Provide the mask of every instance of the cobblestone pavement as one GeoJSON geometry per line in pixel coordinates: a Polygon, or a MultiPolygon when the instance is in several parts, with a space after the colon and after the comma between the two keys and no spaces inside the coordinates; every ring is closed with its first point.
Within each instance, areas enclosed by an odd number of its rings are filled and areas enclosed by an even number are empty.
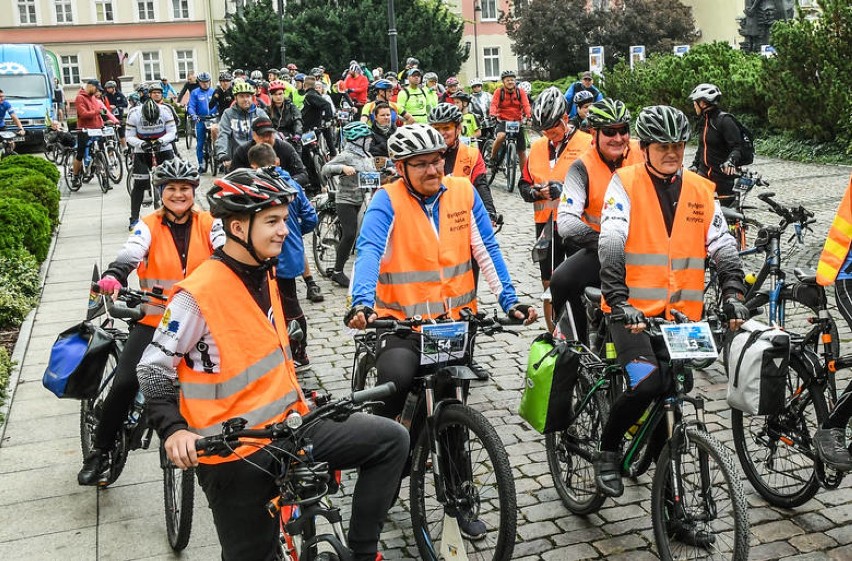
{"type": "MultiPolygon", "coordinates": [[[[77,402],[56,400],[41,387],[40,380],[50,346],[57,333],[81,318],[93,262],[108,263],[124,241],[129,198],[121,187],[102,197],[92,184],[64,199],[62,226],[47,274],[44,296],[19,358],[22,368],[14,392],[0,454],[0,559],[173,559],[164,533],[161,478],[156,451],[132,452],[125,473],[113,487],[104,491],[77,487],[75,476],[80,464],[77,402]]],[[[516,337],[481,338],[476,359],[492,373],[491,381],[475,383],[469,401],[495,425],[505,445],[514,471],[518,499],[518,532],[514,560],[628,559],[634,561],[656,558],[650,522],[649,475],[628,482],[624,496],[606,502],[598,513],[585,517],[572,516],[561,503],[553,487],[545,458],[543,438],[528,428],[517,414],[528,344],[544,325],[540,322],[516,337]]],[[[794,511],[770,507],[744,482],[751,509],[751,559],[852,560],[852,486],[848,478],[837,490],[820,492],[814,499],[794,511]]],[[[789,261],[790,265],[814,265],[831,217],[850,176],[850,168],[799,164],[760,158],[753,167],[763,174],[782,203],[800,203],[815,211],[819,221],[806,243],[789,261]]],[[[339,395],[348,390],[353,346],[341,323],[346,294],[323,279],[324,303],[303,303],[309,322],[309,350],[313,367],[305,385],[318,385],[339,395]]],[[[522,300],[538,301],[541,290],[537,272],[528,255],[533,239],[532,210],[515,194],[495,185],[495,202],[508,223],[498,236],[522,300]]],[[[731,447],[730,415],[724,402],[725,378],[717,365],[697,374],[697,392],[708,397],[707,420],[715,436],[731,447]]],[[[406,484],[386,526],[382,546],[386,559],[417,559],[407,507],[408,495],[406,484]]],[[[203,495],[198,489],[191,544],[180,558],[188,560],[218,558],[217,541],[203,495]]],[[[495,309],[495,299],[484,289],[482,309],[495,309]]],[[[851,335],[844,324],[841,330],[847,345],[851,335]]]]}

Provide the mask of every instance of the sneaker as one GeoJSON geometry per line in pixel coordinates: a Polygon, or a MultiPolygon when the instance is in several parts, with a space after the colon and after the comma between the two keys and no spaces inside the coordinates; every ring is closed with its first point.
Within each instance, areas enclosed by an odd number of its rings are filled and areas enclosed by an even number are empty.
{"type": "Polygon", "coordinates": [[[206,165],[202,164],[199,164],[198,167],[198,172],[199,174],[203,174],[206,173],[206,165]]]}
{"type": "Polygon", "coordinates": [[[335,271],[331,276],[331,281],[341,287],[345,288],[349,288],[350,280],[346,274],[341,271],[335,271]]]}
{"type": "Polygon", "coordinates": [[[489,372],[475,361],[471,361],[470,365],[470,369],[472,370],[479,380],[485,381],[489,380],[489,372]]]}
{"type": "Polygon", "coordinates": [[[689,522],[677,520],[670,520],[668,523],[669,529],[674,539],[686,545],[708,549],[715,543],[715,536],[707,531],[703,528],[699,528],[697,523],[694,521],[689,522]]]}
{"type": "Polygon", "coordinates": [[[142,205],[146,207],[150,206],[154,203],[149,190],[146,190],[143,198],[142,205]]]}
{"type": "Polygon", "coordinates": [[[82,469],[77,474],[78,484],[82,486],[94,486],[106,481],[109,471],[109,454],[98,449],[94,449],[84,460],[82,469]]]}
{"type": "Polygon", "coordinates": [[[296,372],[302,372],[311,369],[309,358],[306,353],[301,353],[303,354],[294,357],[294,363],[296,372]]]}
{"type": "Polygon", "coordinates": [[[595,482],[599,492],[610,497],[618,497],[622,495],[624,490],[621,474],[620,455],[618,452],[602,451],[594,465],[595,471],[595,482]]]}
{"type": "Polygon", "coordinates": [[[844,428],[832,428],[826,429],[822,428],[817,430],[814,436],[814,446],[818,456],[829,468],[839,471],[852,471],[852,457],[847,447],[844,428]]]}
{"type": "Polygon", "coordinates": [[[82,179],[80,175],[73,175],[72,178],[72,186],[78,188],[82,186],[82,179]]]}
{"type": "Polygon", "coordinates": [[[318,284],[314,283],[308,284],[307,289],[307,297],[311,302],[318,303],[324,301],[324,297],[318,284]]]}
{"type": "Polygon", "coordinates": [[[470,519],[470,516],[460,512],[456,517],[461,535],[469,540],[476,541],[484,538],[487,532],[487,528],[484,522],[479,519],[470,519]]]}

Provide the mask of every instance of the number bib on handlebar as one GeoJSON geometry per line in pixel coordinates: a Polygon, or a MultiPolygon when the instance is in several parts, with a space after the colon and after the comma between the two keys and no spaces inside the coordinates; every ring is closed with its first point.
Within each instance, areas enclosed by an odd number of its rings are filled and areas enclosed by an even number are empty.
{"type": "Polygon", "coordinates": [[[520,130],[520,122],[516,121],[505,121],[505,133],[518,133],[520,130]]]}
{"type": "Polygon", "coordinates": [[[102,129],[84,129],[87,134],[90,138],[103,136],[104,133],[103,133],[102,129]]]}
{"type": "Polygon", "coordinates": [[[381,174],[378,172],[358,172],[358,185],[360,189],[368,190],[373,189],[378,189],[381,185],[381,174]]]}
{"type": "Polygon", "coordinates": [[[463,359],[467,348],[468,332],[468,322],[451,322],[449,323],[429,324],[421,326],[421,365],[434,364],[440,362],[463,359]]]}
{"type": "Polygon", "coordinates": [[[301,142],[303,146],[306,146],[314,143],[317,141],[317,137],[316,133],[312,131],[308,131],[303,134],[301,138],[301,142]]]}
{"type": "Polygon", "coordinates": [[[0,131],[0,138],[7,140],[11,140],[14,139],[18,135],[14,132],[10,131],[0,131]]]}
{"type": "Polygon", "coordinates": [[[114,135],[114,128],[112,127],[104,127],[103,131],[103,135],[106,136],[110,136],[114,135]]]}
{"type": "Polygon", "coordinates": [[[718,354],[712,332],[707,322],[697,322],[695,323],[665,324],[660,326],[661,332],[672,360],[716,358],[718,354]]]}
{"type": "Polygon", "coordinates": [[[342,123],[346,123],[350,121],[351,119],[351,114],[347,111],[338,111],[337,113],[337,117],[338,121],[342,123]]]}

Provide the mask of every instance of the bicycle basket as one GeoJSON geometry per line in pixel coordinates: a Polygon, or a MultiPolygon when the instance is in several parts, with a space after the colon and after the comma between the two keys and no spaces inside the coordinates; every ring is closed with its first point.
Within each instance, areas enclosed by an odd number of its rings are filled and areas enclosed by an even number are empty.
{"type": "Polygon", "coordinates": [[[76,399],[90,399],[97,395],[103,369],[109,356],[112,340],[111,336],[101,328],[88,322],[82,322],[61,333],[57,338],[50,352],[49,363],[43,375],[43,385],[58,397],[76,399]]]}

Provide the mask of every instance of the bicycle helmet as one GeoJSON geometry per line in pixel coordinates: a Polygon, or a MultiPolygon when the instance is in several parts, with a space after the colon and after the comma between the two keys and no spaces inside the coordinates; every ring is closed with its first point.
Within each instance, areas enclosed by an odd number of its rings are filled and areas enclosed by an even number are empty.
{"type": "Polygon", "coordinates": [[[535,101],[532,108],[531,122],[534,127],[543,130],[552,128],[560,122],[567,111],[567,103],[561,91],[555,87],[547,87],[538,97],[535,101]]]}
{"type": "Polygon", "coordinates": [[[210,82],[212,79],[211,75],[207,72],[202,72],[198,74],[197,79],[198,82],[210,82]]]}
{"type": "Polygon", "coordinates": [[[155,81],[148,84],[147,89],[149,93],[154,91],[158,91],[163,94],[164,89],[162,83],[158,81],[155,81]]]}
{"type": "Polygon", "coordinates": [[[416,123],[398,128],[390,137],[387,143],[389,154],[394,161],[401,161],[419,155],[445,151],[447,147],[442,135],[429,125],[416,123]]]}
{"type": "Polygon", "coordinates": [[[277,91],[286,91],[286,86],[284,82],[279,80],[275,80],[269,84],[268,91],[270,94],[277,91]]]}
{"type": "Polygon", "coordinates": [[[423,76],[423,72],[418,68],[412,68],[407,72],[407,76],[411,76],[416,74],[422,77],[423,76]]]}
{"type": "Polygon", "coordinates": [[[279,69],[275,68],[270,68],[267,72],[267,76],[270,74],[275,74],[273,75],[278,76],[281,74],[280,73],[279,69]]]}
{"type": "Polygon", "coordinates": [[[306,76],[302,73],[297,73],[294,77],[294,81],[299,82],[304,82],[306,76]]]}
{"type": "Polygon", "coordinates": [[[384,79],[380,79],[375,82],[373,86],[375,90],[388,90],[393,89],[394,86],[393,83],[388,80],[384,79]]]}
{"type": "Polygon", "coordinates": [[[481,79],[477,77],[470,80],[469,85],[470,87],[481,86],[483,85],[483,81],[481,79]]]}
{"type": "Polygon", "coordinates": [[[689,122],[685,114],[680,110],[670,106],[658,105],[643,108],[636,121],[636,133],[641,143],[646,144],[656,143],[669,144],[689,141],[691,131],[689,122]]]}
{"type": "Polygon", "coordinates": [[[253,70],[250,75],[250,79],[253,80],[259,81],[263,79],[263,73],[259,70],[253,70]]]}
{"type": "Polygon", "coordinates": [[[234,69],[233,72],[234,77],[238,77],[243,76],[245,75],[245,71],[243,69],[237,68],[238,69],[234,69]]]}
{"type": "Polygon", "coordinates": [[[432,72],[428,72],[423,75],[424,82],[434,81],[438,81],[438,77],[436,73],[432,72]]]}
{"type": "Polygon", "coordinates": [[[211,214],[217,218],[222,218],[235,215],[255,214],[267,208],[289,203],[295,197],[296,191],[279,176],[274,170],[239,168],[222,177],[215,179],[213,187],[208,191],[207,196],[211,214]]]}
{"type": "Polygon", "coordinates": [[[342,133],[345,140],[351,142],[361,138],[371,137],[372,133],[370,127],[359,120],[358,121],[354,121],[347,124],[342,128],[342,133]]]}
{"type": "Polygon", "coordinates": [[[501,72],[501,80],[508,77],[512,77],[516,78],[517,76],[515,71],[513,70],[505,70],[501,72]]]}
{"type": "Polygon", "coordinates": [[[398,79],[397,75],[392,71],[388,71],[384,73],[384,78],[387,79],[394,79],[394,80],[398,79]]]}
{"type": "Polygon", "coordinates": [[[445,86],[449,87],[452,86],[458,86],[460,83],[458,79],[458,78],[453,76],[446,79],[445,86]]]}
{"type": "Polygon", "coordinates": [[[315,77],[319,77],[323,76],[325,70],[319,67],[315,67],[311,69],[310,74],[311,75],[315,77]]]}
{"type": "Polygon", "coordinates": [[[573,99],[573,103],[578,106],[583,105],[587,103],[594,103],[594,94],[587,90],[581,90],[574,95],[573,99]]]}
{"type": "Polygon", "coordinates": [[[694,102],[701,100],[714,105],[718,104],[722,94],[720,90],[716,85],[707,83],[697,85],[690,94],[689,99],[694,102]]]}
{"type": "Polygon", "coordinates": [[[409,57],[406,61],[406,65],[409,66],[417,66],[419,65],[419,61],[418,59],[413,57],[409,57]]]}
{"type": "Polygon", "coordinates": [[[452,99],[457,100],[455,99],[460,100],[468,104],[471,100],[471,96],[463,91],[461,91],[461,90],[451,95],[452,99]]]}
{"type": "Polygon", "coordinates": [[[154,124],[158,122],[160,118],[160,106],[153,100],[149,98],[141,105],[141,111],[143,122],[149,124],[154,124]]]}
{"type": "Polygon", "coordinates": [[[114,81],[110,80],[105,83],[104,88],[113,88],[117,87],[117,83],[114,81]]]}
{"type": "Polygon", "coordinates": [[[232,87],[232,91],[235,96],[239,94],[247,93],[252,95],[256,93],[255,89],[252,85],[247,82],[242,80],[237,80],[232,87]]]}
{"type": "Polygon", "coordinates": [[[148,92],[148,85],[145,83],[141,83],[136,86],[135,90],[138,94],[142,95],[146,95],[148,92]]]}
{"type": "Polygon", "coordinates": [[[298,70],[298,69],[297,65],[291,63],[286,66],[287,70],[298,70]]]}
{"type": "Polygon", "coordinates": [[[233,77],[231,73],[226,71],[222,71],[221,73],[220,71],[219,78],[218,76],[219,81],[233,81],[233,77]]]}
{"type": "Polygon", "coordinates": [[[630,114],[625,105],[622,101],[609,98],[605,98],[590,105],[587,121],[590,127],[597,129],[625,124],[629,126],[630,120],[630,114]]]}
{"type": "Polygon", "coordinates": [[[454,104],[446,103],[440,103],[429,112],[428,121],[430,125],[452,123],[459,124],[462,120],[462,113],[454,104]]]}
{"type": "Polygon", "coordinates": [[[166,184],[173,182],[185,182],[197,187],[200,182],[200,178],[197,167],[189,161],[183,160],[175,157],[174,159],[167,160],[155,168],[153,176],[153,185],[162,189],[166,184]]]}

